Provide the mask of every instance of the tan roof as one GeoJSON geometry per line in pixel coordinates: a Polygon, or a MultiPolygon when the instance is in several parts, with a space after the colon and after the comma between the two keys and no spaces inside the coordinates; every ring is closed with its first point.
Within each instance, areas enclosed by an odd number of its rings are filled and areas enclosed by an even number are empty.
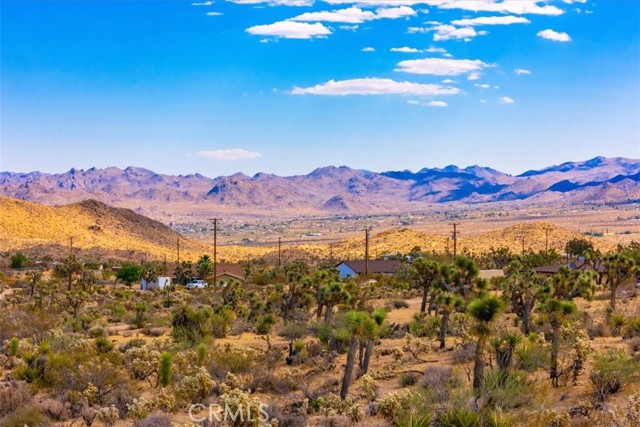
{"type": "Polygon", "coordinates": [[[246,275],[244,267],[239,264],[227,263],[218,263],[216,266],[216,278],[223,275],[227,275],[238,278],[242,280],[246,280],[246,275]]]}

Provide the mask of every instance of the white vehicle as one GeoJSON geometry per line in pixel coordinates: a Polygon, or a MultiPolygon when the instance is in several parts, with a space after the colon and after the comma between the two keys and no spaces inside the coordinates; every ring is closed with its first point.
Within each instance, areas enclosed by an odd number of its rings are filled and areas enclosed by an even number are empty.
{"type": "Polygon", "coordinates": [[[207,287],[208,286],[207,282],[201,279],[193,279],[186,285],[186,289],[202,289],[207,287]]]}

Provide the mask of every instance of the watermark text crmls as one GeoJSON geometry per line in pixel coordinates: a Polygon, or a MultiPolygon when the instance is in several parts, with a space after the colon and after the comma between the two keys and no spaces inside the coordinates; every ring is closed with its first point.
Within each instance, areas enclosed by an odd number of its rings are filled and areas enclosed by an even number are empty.
{"type": "Polygon", "coordinates": [[[270,418],[267,411],[268,405],[261,403],[258,406],[257,410],[249,405],[240,404],[232,406],[228,405],[211,404],[207,405],[199,403],[191,405],[188,412],[190,420],[196,422],[212,421],[223,422],[254,422],[258,421],[264,423],[268,422],[270,418]]]}

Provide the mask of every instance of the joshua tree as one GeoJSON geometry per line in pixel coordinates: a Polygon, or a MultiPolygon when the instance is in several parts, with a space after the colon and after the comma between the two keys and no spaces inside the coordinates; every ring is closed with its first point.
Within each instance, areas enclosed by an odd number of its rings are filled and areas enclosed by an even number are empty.
{"type": "Polygon", "coordinates": [[[491,325],[496,319],[501,310],[502,304],[500,299],[492,296],[488,296],[472,301],[468,308],[468,312],[476,321],[473,331],[477,338],[476,350],[474,367],[473,388],[477,391],[482,387],[484,380],[484,369],[485,365],[484,356],[484,352],[488,338],[491,334],[491,325]]]}
{"type": "Polygon", "coordinates": [[[594,283],[596,276],[594,272],[582,272],[563,267],[559,271],[549,278],[551,290],[551,297],[543,304],[543,309],[547,314],[552,331],[552,344],[550,366],[550,377],[553,387],[558,387],[559,383],[559,378],[563,373],[559,371],[558,366],[559,343],[560,337],[560,328],[567,320],[571,315],[575,314],[577,310],[575,304],[571,301],[576,297],[581,296],[589,298],[592,294],[594,289],[594,283]]]}
{"type": "Polygon", "coordinates": [[[205,280],[212,274],[214,270],[214,266],[212,261],[210,257],[206,254],[201,256],[201,257],[196,264],[196,273],[198,277],[205,280]]]}
{"type": "Polygon", "coordinates": [[[606,284],[610,290],[610,311],[611,313],[615,312],[616,306],[616,294],[619,287],[632,279],[636,277],[636,272],[638,271],[638,267],[633,259],[623,254],[616,253],[606,256],[604,260],[605,266],[606,266],[607,276],[606,284]]]}
{"type": "Polygon", "coordinates": [[[35,290],[37,284],[41,281],[42,277],[42,271],[38,270],[32,270],[28,272],[27,271],[26,276],[30,285],[30,296],[33,297],[35,290]]]}
{"type": "Polygon", "coordinates": [[[322,301],[326,307],[325,318],[324,317],[325,323],[330,323],[332,318],[334,306],[343,303],[348,302],[350,298],[349,294],[345,288],[344,284],[339,282],[334,282],[329,285],[324,286],[322,292],[322,301]]]}
{"type": "Polygon", "coordinates": [[[531,332],[532,326],[532,311],[538,301],[543,300],[550,290],[548,284],[542,277],[538,276],[534,270],[526,267],[519,261],[515,260],[510,263],[506,271],[507,275],[503,290],[506,298],[510,301],[513,312],[522,320],[522,332],[527,335],[531,332]]]}
{"type": "Polygon", "coordinates": [[[360,311],[349,311],[345,317],[345,325],[350,333],[349,348],[342,383],[340,395],[342,399],[346,398],[351,381],[356,354],[360,340],[371,338],[375,335],[376,327],[376,322],[372,319],[368,313],[360,311]]]}
{"type": "Polygon", "coordinates": [[[73,283],[77,275],[81,273],[83,269],[83,265],[75,255],[76,254],[71,254],[61,263],[57,265],[54,269],[54,275],[61,279],[67,279],[67,291],[70,291],[72,289],[73,283]]]}
{"type": "Polygon", "coordinates": [[[444,291],[438,294],[435,299],[435,303],[439,310],[442,316],[439,334],[440,345],[440,349],[444,349],[446,345],[446,337],[449,319],[451,314],[456,310],[458,310],[464,307],[464,299],[449,292],[444,291]]]}
{"type": "Polygon", "coordinates": [[[379,336],[382,327],[386,318],[387,313],[382,309],[376,309],[371,315],[371,316],[375,323],[375,328],[373,332],[373,336],[367,338],[365,346],[366,347],[363,359],[360,365],[362,375],[366,374],[368,371],[371,356],[375,339],[379,336]]]}
{"type": "Polygon", "coordinates": [[[432,287],[435,283],[441,279],[441,265],[437,262],[423,258],[419,258],[412,262],[408,272],[415,287],[422,290],[422,298],[420,310],[423,314],[426,310],[427,298],[432,287]]]}

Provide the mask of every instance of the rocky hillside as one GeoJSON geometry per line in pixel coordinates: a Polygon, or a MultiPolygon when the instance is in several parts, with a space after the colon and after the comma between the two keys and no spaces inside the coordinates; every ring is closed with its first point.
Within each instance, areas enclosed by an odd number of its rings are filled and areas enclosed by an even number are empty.
{"type": "Polygon", "coordinates": [[[90,200],[58,207],[53,207],[0,196],[0,247],[7,249],[19,249],[41,254],[47,254],[56,258],[67,252],[72,237],[74,247],[88,254],[102,255],[106,254],[135,259],[145,256],[161,259],[166,255],[169,260],[175,259],[177,241],[180,240],[181,252],[185,258],[192,258],[211,251],[206,245],[186,239],[163,224],[145,217],[127,209],[110,207],[101,202],[90,200]]]}
{"type": "Polygon", "coordinates": [[[1,172],[0,177],[0,195],[52,205],[58,205],[89,199],[95,199],[112,205],[131,208],[142,214],[167,222],[187,217],[202,218],[214,212],[229,214],[292,215],[338,213],[360,214],[420,210],[429,205],[444,203],[488,203],[501,202],[536,203],[625,203],[640,199],[640,160],[598,157],[587,161],[566,163],[513,176],[487,167],[473,166],[462,168],[453,165],[442,168],[426,168],[417,172],[397,171],[379,173],[332,166],[317,169],[306,175],[284,177],[262,173],[251,176],[240,174],[212,179],[198,174],[182,176],[163,175],[141,168],[129,167],[123,170],[117,168],[74,170],[59,174],[1,172]]]}

